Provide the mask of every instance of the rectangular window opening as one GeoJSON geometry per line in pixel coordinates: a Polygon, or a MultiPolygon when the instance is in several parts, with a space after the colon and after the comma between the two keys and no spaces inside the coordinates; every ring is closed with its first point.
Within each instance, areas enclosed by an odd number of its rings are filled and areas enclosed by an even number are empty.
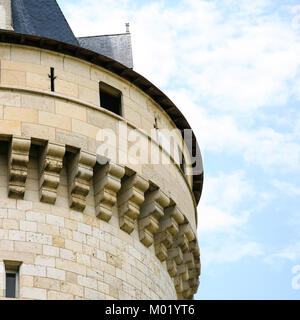
{"type": "Polygon", "coordinates": [[[180,166],[181,170],[184,174],[186,173],[185,162],[185,158],[183,155],[181,164],[180,166]]]}
{"type": "Polygon", "coordinates": [[[118,115],[122,116],[122,92],[102,82],[100,82],[100,106],[105,109],[110,111],[118,115]]]}
{"type": "Polygon", "coordinates": [[[20,262],[8,261],[4,261],[5,267],[5,297],[8,298],[18,298],[19,284],[19,268],[21,263],[20,262]]]}
{"type": "Polygon", "coordinates": [[[178,148],[179,158],[180,164],[180,168],[184,175],[186,172],[186,163],[184,155],[180,148],[178,148]]]}
{"type": "Polygon", "coordinates": [[[12,273],[9,271],[7,271],[6,274],[6,298],[16,298],[17,296],[17,289],[16,291],[17,283],[17,275],[16,273],[12,273]]]}

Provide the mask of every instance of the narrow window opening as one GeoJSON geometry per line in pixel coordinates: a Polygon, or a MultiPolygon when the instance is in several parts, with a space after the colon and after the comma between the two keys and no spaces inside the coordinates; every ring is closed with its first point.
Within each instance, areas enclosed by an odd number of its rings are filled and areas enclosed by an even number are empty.
{"type": "Polygon", "coordinates": [[[17,275],[16,273],[12,273],[9,271],[7,271],[6,274],[6,298],[16,298],[17,294],[16,295],[17,275]]]}
{"type": "Polygon", "coordinates": [[[158,123],[158,119],[155,117],[154,129],[155,128],[157,131],[159,128],[158,123]]]}
{"type": "Polygon", "coordinates": [[[5,267],[5,297],[8,298],[18,298],[19,284],[19,268],[21,263],[19,262],[8,261],[4,261],[5,267]]]}
{"type": "Polygon", "coordinates": [[[56,77],[55,74],[55,70],[52,66],[50,69],[50,73],[49,77],[51,81],[51,91],[54,92],[55,92],[55,81],[56,77]]]}
{"type": "Polygon", "coordinates": [[[102,82],[100,82],[100,103],[101,107],[110,111],[118,115],[122,116],[122,92],[102,82]]]}
{"type": "Polygon", "coordinates": [[[186,163],[184,155],[180,148],[178,148],[179,155],[180,167],[181,170],[185,175],[186,171],[186,163]]]}

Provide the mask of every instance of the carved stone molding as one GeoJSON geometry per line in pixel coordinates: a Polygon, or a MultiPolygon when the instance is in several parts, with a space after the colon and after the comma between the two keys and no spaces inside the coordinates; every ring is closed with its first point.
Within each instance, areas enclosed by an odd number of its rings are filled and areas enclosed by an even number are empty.
{"type": "Polygon", "coordinates": [[[190,299],[190,298],[193,294],[192,288],[190,287],[189,282],[183,282],[182,293],[183,298],[186,299],[190,299]]]}
{"type": "Polygon", "coordinates": [[[29,154],[31,142],[30,139],[23,138],[17,137],[13,137],[10,144],[8,156],[8,196],[13,198],[22,199],[24,198],[25,190],[25,184],[27,179],[29,159],[29,154]]]}
{"type": "Polygon", "coordinates": [[[201,272],[201,264],[199,259],[196,263],[195,267],[197,272],[197,275],[200,276],[201,272]]]}
{"type": "Polygon", "coordinates": [[[188,268],[186,264],[184,263],[183,263],[178,266],[177,267],[177,276],[180,276],[182,278],[183,282],[184,282],[188,281],[190,276],[188,268]]]}
{"type": "Polygon", "coordinates": [[[170,276],[173,278],[176,276],[177,272],[177,265],[175,260],[173,259],[169,259],[166,261],[167,269],[167,270],[170,276]]]}
{"type": "Polygon", "coordinates": [[[179,229],[179,224],[182,224],[184,221],[184,217],[175,204],[171,207],[165,209],[165,214],[160,221],[160,225],[158,233],[155,236],[155,249],[156,255],[161,262],[165,261],[168,256],[168,249],[170,249],[172,245],[174,240],[174,236],[178,233],[179,229]]]}
{"type": "Polygon", "coordinates": [[[117,200],[117,194],[121,187],[121,180],[125,173],[125,168],[119,165],[111,163],[108,163],[95,172],[94,177],[95,198],[96,208],[96,214],[100,219],[104,221],[109,222],[112,216],[112,207],[116,204],[117,200]]]}
{"type": "Polygon", "coordinates": [[[57,189],[59,185],[60,181],[60,173],[63,167],[63,158],[65,154],[65,146],[48,142],[42,153],[40,160],[40,198],[41,202],[43,202],[51,204],[55,204],[57,196],[57,189]]]}
{"type": "Polygon", "coordinates": [[[198,277],[197,278],[195,282],[195,284],[192,289],[193,290],[193,294],[196,294],[198,290],[200,285],[200,281],[198,277]]]}
{"type": "Polygon", "coordinates": [[[173,280],[176,292],[177,292],[177,293],[180,300],[180,295],[183,291],[183,282],[182,277],[178,276],[175,276],[173,280]]]}
{"type": "Polygon", "coordinates": [[[133,232],[135,226],[135,222],[138,217],[140,213],[140,207],[144,201],[144,195],[145,191],[149,188],[149,182],[139,175],[135,174],[124,181],[122,181],[122,186],[118,196],[119,217],[120,223],[120,228],[129,234],[133,232]]]}
{"type": "Polygon", "coordinates": [[[180,226],[180,230],[178,234],[175,242],[177,246],[179,246],[183,253],[183,260],[181,265],[177,267],[177,272],[175,278],[178,282],[182,281],[182,285],[178,286],[177,289],[178,296],[183,299],[192,299],[194,294],[197,292],[199,284],[200,266],[200,254],[198,244],[194,233],[189,223],[185,223],[180,226]]]}
{"type": "MultiPolygon", "coordinates": [[[[114,206],[117,205],[120,225],[121,229],[130,235],[138,225],[139,239],[147,248],[154,244],[155,255],[162,262],[166,261],[167,271],[172,278],[179,298],[186,299],[192,299],[199,286],[199,276],[201,272],[200,252],[196,236],[189,222],[179,209],[176,203],[172,200],[159,188],[150,184],[146,179],[133,171],[113,163],[95,167],[96,163],[96,155],[83,151],[72,153],[75,149],[70,148],[65,156],[66,149],[65,145],[33,139],[31,143],[45,146],[42,150],[39,160],[39,183],[40,201],[55,205],[57,195],[57,191],[60,181],[60,173],[65,163],[67,170],[68,186],[70,207],[75,210],[83,212],[86,206],[86,200],[93,182],[96,214],[100,219],[107,222],[111,220],[114,206]]],[[[31,140],[25,138],[13,137],[10,144],[8,156],[8,189],[9,197],[24,199],[25,187],[28,171],[29,156],[31,140]]]]}
{"type": "Polygon", "coordinates": [[[199,277],[201,273],[201,269],[200,254],[199,246],[197,241],[195,238],[190,244],[190,249],[193,254],[195,263],[195,268],[197,272],[197,277],[199,277]]]}
{"type": "Polygon", "coordinates": [[[187,252],[190,248],[190,244],[195,238],[195,236],[189,223],[185,223],[181,225],[180,225],[178,234],[176,237],[175,241],[175,245],[180,247],[183,253],[187,252]]]}
{"type": "Polygon", "coordinates": [[[176,276],[178,272],[178,268],[177,266],[183,263],[183,255],[182,251],[179,247],[175,247],[173,246],[172,248],[168,250],[167,265],[167,270],[169,274],[171,277],[175,277],[176,276]]]}
{"type": "Polygon", "coordinates": [[[198,277],[199,277],[198,273],[196,269],[192,269],[194,270],[190,270],[189,273],[190,277],[188,281],[191,288],[192,287],[196,287],[194,286],[198,285],[198,277]]]}
{"type": "Polygon", "coordinates": [[[189,252],[186,252],[184,255],[184,262],[187,266],[189,270],[193,270],[195,267],[195,259],[193,253],[189,252]]]}
{"type": "Polygon", "coordinates": [[[190,243],[190,249],[193,254],[195,258],[199,258],[200,256],[200,251],[198,243],[196,239],[190,243]]]}
{"type": "MultiPolygon", "coordinates": [[[[190,246],[192,246],[192,242],[196,242],[194,233],[189,223],[187,223],[184,217],[181,217],[180,222],[183,223],[179,225],[179,231],[175,236],[173,241],[172,246],[167,252],[168,253],[167,260],[167,269],[170,276],[174,278],[174,284],[179,298],[186,299],[191,296],[192,292],[190,289],[190,284],[194,285],[193,278],[197,272],[194,254],[190,251],[190,246]]],[[[195,249],[197,244],[194,244],[195,249]]]]}
{"type": "Polygon", "coordinates": [[[159,229],[159,221],[164,215],[164,208],[168,206],[171,200],[159,189],[153,191],[148,191],[145,195],[145,200],[140,210],[141,213],[139,217],[139,234],[140,240],[146,247],[150,247],[154,242],[154,236],[159,229]]]}
{"type": "Polygon", "coordinates": [[[199,281],[198,275],[197,277],[196,272],[195,269],[192,273],[192,277],[189,280],[182,283],[182,291],[178,294],[180,295],[182,299],[192,300],[193,299],[193,295],[197,293],[199,286],[200,282],[199,281]]]}
{"type": "Polygon", "coordinates": [[[96,163],[96,156],[90,153],[80,151],[73,157],[71,161],[68,165],[68,169],[69,173],[68,175],[69,181],[69,198],[70,208],[78,211],[83,212],[86,206],[86,198],[90,191],[90,182],[93,176],[93,168],[96,163]]]}

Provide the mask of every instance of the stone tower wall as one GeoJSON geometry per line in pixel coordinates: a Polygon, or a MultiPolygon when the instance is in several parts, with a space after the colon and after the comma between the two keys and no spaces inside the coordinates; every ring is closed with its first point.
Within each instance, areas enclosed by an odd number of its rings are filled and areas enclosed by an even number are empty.
{"type": "MultiPolygon", "coordinates": [[[[148,141],[155,117],[160,128],[175,129],[175,125],[164,111],[152,100],[133,85],[101,68],[77,59],[48,51],[17,45],[6,45],[0,44],[1,73],[0,96],[0,176],[0,297],[4,295],[4,275],[5,261],[20,261],[20,283],[19,298],[26,299],[162,299],[191,298],[198,285],[198,276],[200,272],[199,251],[196,236],[196,205],[191,188],[191,179],[185,177],[177,164],[161,165],[144,164],[141,160],[125,165],[112,162],[106,165],[98,165],[96,155],[100,142],[96,139],[100,129],[108,128],[118,133],[120,123],[127,123],[129,130],[144,128],[137,133],[142,141],[148,141]],[[122,92],[123,106],[123,118],[99,107],[99,84],[101,80],[122,92]],[[49,67],[55,67],[55,92],[50,92],[49,67]]],[[[118,154],[125,154],[129,147],[124,140],[118,144],[118,154]]],[[[175,138],[179,146],[182,141],[179,131],[175,138]]],[[[185,159],[189,163],[188,149],[183,148],[185,159]]]]}

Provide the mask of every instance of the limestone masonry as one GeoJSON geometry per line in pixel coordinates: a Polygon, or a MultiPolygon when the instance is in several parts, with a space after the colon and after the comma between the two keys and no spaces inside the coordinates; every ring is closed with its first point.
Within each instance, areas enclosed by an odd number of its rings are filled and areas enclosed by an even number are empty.
{"type": "MultiPolygon", "coordinates": [[[[130,65],[126,66],[106,55],[80,47],[75,37],[73,42],[53,36],[28,31],[33,29],[23,25],[18,5],[24,1],[2,1],[0,3],[0,68],[1,72],[0,93],[0,299],[192,299],[199,287],[200,255],[197,238],[197,206],[202,190],[203,173],[192,176],[192,156],[199,148],[193,135],[193,149],[183,143],[182,131],[190,128],[182,114],[164,94],[147,80],[133,71],[130,65]],[[131,146],[125,139],[117,142],[117,159],[110,159],[104,154],[99,154],[99,147],[104,144],[99,138],[99,131],[109,129],[119,135],[120,123],[127,126],[129,132],[134,132],[144,142],[139,154],[145,154],[151,146],[156,147],[162,157],[168,152],[159,145],[159,139],[150,139],[154,128],[158,133],[161,129],[175,130],[175,142],[184,158],[184,165],[178,165],[171,156],[171,164],[155,164],[143,162],[137,155],[128,152],[131,146]],[[124,163],[119,160],[122,155],[131,161],[124,163]],[[23,29],[16,31],[13,23],[23,29]],[[107,162],[102,162],[104,156],[107,162]]],[[[63,17],[55,1],[34,0],[40,10],[46,9],[63,17]]],[[[72,34],[61,19],[61,29],[55,33],[72,34]]],[[[23,3],[24,16],[31,12],[30,1],[23,3]]],[[[39,24],[43,23],[43,16],[47,17],[47,12],[41,12],[39,24]]],[[[108,148],[115,147],[108,141],[108,148]]]]}

